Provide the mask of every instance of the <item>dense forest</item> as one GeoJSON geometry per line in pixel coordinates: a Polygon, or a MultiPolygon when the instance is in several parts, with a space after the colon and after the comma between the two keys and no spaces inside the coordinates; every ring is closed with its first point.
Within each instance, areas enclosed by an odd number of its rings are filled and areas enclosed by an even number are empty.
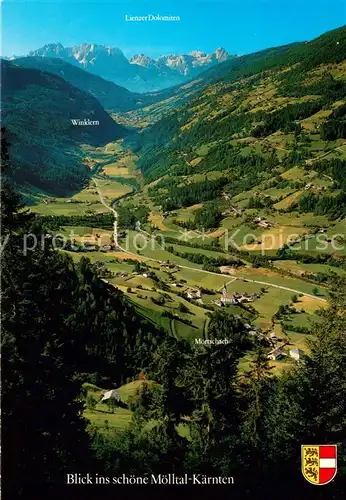
{"type": "Polygon", "coordinates": [[[345,118],[346,112],[346,105],[344,104],[339,107],[332,112],[327,121],[323,124],[321,132],[321,138],[324,140],[335,140],[339,138],[346,138],[346,122],[345,118]]]}
{"type": "Polygon", "coordinates": [[[290,211],[291,210],[297,209],[302,212],[313,213],[317,215],[329,215],[332,221],[333,220],[346,215],[346,192],[342,192],[334,196],[320,196],[309,193],[302,195],[298,202],[290,207],[290,211]]]}
{"type": "Polygon", "coordinates": [[[187,229],[199,229],[203,230],[217,227],[219,222],[222,218],[222,214],[218,206],[214,205],[215,204],[211,201],[204,204],[203,208],[197,209],[194,213],[194,217],[186,221],[180,221],[174,218],[174,223],[177,225],[187,229]]]}
{"type": "Polygon", "coordinates": [[[316,162],[314,168],[322,175],[327,175],[333,179],[333,189],[337,193],[330,195],[319,195],[312,193],[304,193],[297,202],[290,207],[290,211],[298,208],[301,212],[311,212],[317,215],[327,215],[333,220],[343,216],[346,214],[346,179],[345,175],[346,161],[336,158],[331,160],[323,160],[316,162]]]}
{"type": "Polygon", "coordinates": [[[228,182],[228,178],[220,178],[216,180],[207,180],[200,182],[182,185],[173,181],[169,183],[167,192],[162,194],[156,194],[158,189],[165,185],[161,181],[155,189],[151,189],[151,193],[156,203],[161,205],[163,211],[169,210],[168,211],[183,207],[190,206],[204,201],[213,200],[221,195],[222,189],[228,182]]]}

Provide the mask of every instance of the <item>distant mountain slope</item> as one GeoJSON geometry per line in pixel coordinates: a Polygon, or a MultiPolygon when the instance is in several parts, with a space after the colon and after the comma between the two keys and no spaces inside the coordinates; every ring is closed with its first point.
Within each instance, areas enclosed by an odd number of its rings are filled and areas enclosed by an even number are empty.
{"type": "MultiPolygon", "coordinates": [[[[311,42],[272,49],[224,63],[203,74],[195,86],[185,86],[185,96],[190,93],[187,102],[128,140],[138,139],[133,149],[141,156],[138,164],[148,184],[161,179],[149,189],[155,206],[161,206],[163,211],[178,209],[205,201],[223,203],[230,211],[277,206],[277,210],[295,209],[336,218],[346,213],[346,195],[344,177],[346,162],[346,27],[326,34],[311,42]],[[288,181],[280,175],[298,166],[306,174],[288,181]],[[301,181],[310,176],[315,182],[301,181]]],[[[183,97],[181,87],[176,99],[183,97]]],[[[158,109],[161,103],[154,106],[158,109]]]]}
{"type": "Polygon", "coordinates": [[[11,152],[18,165],[18,169],[13,173],[18,183],[27,182],[35,186],[57,193],[70,191],[81,186],[88,175],[88,170],[81,161],[79,148],[80,144],[102,145],[125,135],[126,129],[114,122],[95,98],[71,85],[60,77],[34,69],[23,68],[7,61],[1,61],[2,83],[2,124],[6,129],[12,144],[11,152]],[[80,120],[87,123],[93,122],[95,125],[73,125],[72,120],[80,120]]]}
{"type": "Polygon", "coordinates": [[[170,55],[161,57],[155,60],[143,54],[136,55],[128,60],[120,49],[107,47],[100,45],[87,43],[72,47],[66,48],[58,44],[48,44],[38,50],[30,52],[28,56],[35,57],[59,58],[78,66],[126,88],[134,92],[151,92],[177,85],[194,77],[206,69],[234,56],[230,56],[225,50],[220,48],[211,54],[196,51],[186,55],[170,55]]]}
{"type": "Polygon", "coordinates": [[[283,46],[269,48],[251,54],[229,59],[204,71],[192,80],[169,89],[161,90],[155,94],[155,99],[149,109],[141,109],[133,110],[123,117],[123,122],[135,125],[146,126],[157,121],[170,110],[174,109],[183,104],[189,102],[208,85],[218,82],[229,83],[263,72],[297,65],[296,71],[306,71],[323,63],[341,62],[345,56],[346,28],[342,27],[326,33],[309,42],[298,42],[283,46]]]}
{"type": "Polygon", "coordinates": [[[218,80],[232,81],[277,66],[282,63],[283,59],[294,47],[303,46],[303,42],[280,47],[267,49],[251,54],[231,59],[223,62],[206,70],[193,79],[185,83],[150,94],[144,94],[151,98],[152,102],[149,108],[139,108],[128,112],[121,117],[122,122],[137,126],[145,126],[156,122],[170,110],[172,110],[189,101],[210,84],[218,80]]]}
{"type": "Polygon", "coordinates": [[[131,92],[125,88],[117,85],[85,70],[58,58],[42,57],[29,57],[17,58],[14,64],[28,68],[34,68],[55,74],[75,86],[93,95],[102,105],[107,110],[114,112],[126,111],[138,108],[152,103],[154,99],[148,95],[144,95],[131,92]]]}
{"type": "MultiPolygon", "coordinates": [[[[245,95],[248,83],[243,79],[253,77],[251,85],[256,86],[265,72],[273,72],[274,76],[287,69],[280,77],[280,84],[304,80],[304,76],[310,71],[322,64],[338,63],[344,60],[346,56],[346,26],[327,33],[309,42],[302,42],[265,50],[222,63],[202,73],[197,79],[170,90],[169,94],[165,91],[161,91],[162,99],[152,105],[146,118],[149,122],[152,115],[154,121],[168,110],[173,109],[182,104],[187,103],[169,115],[162,118],[158,123],[141,134],[140,141],[146,147],[150,144],[167,144],[177,131],[196,116],[195,97],[200,106],[204,103],[208,103],[208,107],[204,105],[204,112],[199,111],[198,115],[200,119],[212,111],[214,127],[216,127],[218,119],[225,121],[227,114],[235,113],[234,106],[227,108],[224,103],[225,97],[235,89],[241,88],[245,82],[245,95]],[[224,115],[219,118],[215,112],[219,108],[223,109],[224,115]]],[[[143,111],[139,109],[136,113],[139,118],[143,119],[143,111]]],[[[194,125],[200,122],[193,121],[194,125]]],[[[182,136],[187,135],[185,131],[182,136]]]]}

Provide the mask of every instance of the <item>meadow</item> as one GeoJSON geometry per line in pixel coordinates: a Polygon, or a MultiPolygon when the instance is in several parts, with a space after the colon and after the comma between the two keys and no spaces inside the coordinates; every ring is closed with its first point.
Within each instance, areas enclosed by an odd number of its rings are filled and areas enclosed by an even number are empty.
{"type": "MultiPolygon", "coordinates": [[[[126,230],[126,238],[120,239],[121,249],[103,251],[69,252],[75,261],[85,255],[93,262],[103,262],[114,275],[106,280],[127,295],[139,313],[149,321],[175,336],[192,340],[206,334],[209,320],[209,309],[217,310],[222,287],[227,284],[227,293],[258,294],[259,298],[251,302],[251,307],[227,306],[228,311],[250,319],[256,327],[282,330],[280,324],[272,320],[281,305],[292,305],[292,295],[309,294],[302,299],[309,299],[316,310],[327,293],[323,286],[318,285],[318,297],[313,297],[317,284],[299,279],[303,272],[330,272],[332,267],[309,264],[300,264],[294,261],[274,261],[274,268],[257,268],[248,263],[239,268],[225,267],[222,274],[204,271],[201,265],[167,251],[169,246],[173,247],[174,252],[203,255],[210,258],[225,258],[230,256],[213,248],[208,249],[184,245],[184,237],[190,245],[211,244],[216,240],[226,248],[229,235],[241,249],[260,255],[264,253],[274,255],[294,234],[312,242],[317,236],[310,233],[316,228],[330,228],[333,224],[324,216],[277,210],[287,208],[297,192],[291,194],[289,189],[266,188],[263,192],[275,200],[282,196],[281,206],[269,210],[247,209],[242,213],[225,215],[222,220],[219,228],[211,229],[203,234],[196,230],[186,231],[177,224],[193,220],[195,211],[204,205],[200,203],[176,210],[174,214],[163,215],[159,207],[155,207],[148,195],[148,186],[142,184],[139,172],[135,170],[137,157],[124,149],[117,143],[113,143],[97,150],[88,149],[88,156],[93,162],[98,185],[107,204],[132,192],[132,196],[121,202],[126,206],[139,206],[144,203],[149,207],[149,221],[143,227],[150,232],[139,232],[133,229],[126,230]],[[181,295],[191,289],[195,291],[200,288],[208,290],[202,297],[202,303],[187,300],[181,295]],[[157,277],[152,279],[135,272],[133,260],[145,264],[157,277]],[[252,220],[263,212],[270,226],[267,230],[253,225],[252,220]],[[160,261],[174,264],[173,269],[167,270],[160,267],[160,261]],[[176,243],[165,243],[164,237],[176,238],[176,243]],[[140,191],[133,192],[133,181],[140,187],[140,191]],[[151,236],[152,227],[156,228],[156,237],[151,236]],[[288,273],[297,274],[293,278],[288,273]],[[181,283],[176,288],[173,283],[181,283]],[[254,241],[249,240],[249,233],[254,241]]],[[[71,215],[106,212],[107,208],[101,203],[95,186],[91,178],[89,185],[69,199],[41,199],[31,209],[44,215],[53,214],[71,215]]],[[[66,237],[73,230],[75,242],[92,242],[106,244],[111,242],[112,231],[88,226],[65,226],[60,229],[66,237]]],[[[306,181],[316,177],[316,172],[307,172],[301,167],[293,167],[282,173],[282,179],[289,181],[295,179],[306,181]]],[[[289,320],[294,327],[307,326],[308,320],[316,317],[308,311],[298,313],[289,320]]],[[[266,147],[259,141],[250,142],[241,153],[246,155],[252,152],[263,153],[266,147]]],[[[233,198],[236,205],[246,204],[248,197],[256,193],[256,188],[233,198]]],[[[214,144],[210,143],[196,149],[197,158],[206,157],[214,144]]],[[[189,182],[197,183],[204,179],[204,175],[196,173],[189,177],[189,182]]],[[[217,178],[221,172],[212,172],[206,177],[217,178]]],[[[340,223],[332,229],[341,231],[344,225],[340,223]]],[[[128,416],[126,411],[123,415],[124,422],[128,416]]],[[[192,162],[197,167],[200,160],[192,162]]],[[[220,206],[226,207],[224,199],[220,206]]],[[[263,184],[264,189],[268,178],[263,184]]],[[[150,186],[155,186],[155,180],[150,186]]]]}
{"type": "MultiPolygon", "coordinates": [[[[88,402],[88,398],[92,397],[97,402],[93,409],[87,407],[87,403],[82,416],[95,428],[100,432],[107,436],[113,436],[117,433],[126,429],[131,424],[133,413],[127,406],[130,402],[135,400],[138,390],[145,384],[152,385],[156,382],[143,380],[134,380],[118,387],[116,389],[120,397],[121,406],[116,405],[112,408],[100,401],[104,393],[112,388],[103,389],[93,384],[87,383],[83,384],[84,391],[86,392],[86,402],[88,402]]],[[[182,423],[178,425],[177,430],[178,434],[187,439],[191,438],[188,423],[182,423]]],[[[157,421],[151,419],[144,428],[148,430],[157,425],[157,421]]]]}

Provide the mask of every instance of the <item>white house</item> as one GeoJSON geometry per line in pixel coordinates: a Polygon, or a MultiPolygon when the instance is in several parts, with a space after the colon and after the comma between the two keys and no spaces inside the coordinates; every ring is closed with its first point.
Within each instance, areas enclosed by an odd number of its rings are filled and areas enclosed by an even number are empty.
{"type": "Polygon", "coordinates": [[[152,278],[154,276],[152,272],[148,271],[150,272],[147,272],[143,273],[143,277],[148,278],[152,278]]]}
{"type": "Polygon", "coordinates": [[[263,220],[262,220],[258,222],[257,225],[262,228],[266,228],[270,227],[270,225],[267,221],[263,220]]]}
{"type": "Polygon", "coordinates": [[[120,395],[118,391],[114,389],[113,390],[107,391],[103,396],[101,400],[101,401],[112,400],[120,401],[120,395]]]}
{"type": "Polygon", "coordinates": [[[201,290],[188,290],[187,293],[187,297],[190,299],[200,299],[202,294],[201,295],[201,290]]]}
{"type": "Polygon", "coordinates": [[[297,361],[299,361],[303,353],[304,352],[297,348],[291,348],[289,352],[290,357],[297,361]]]}

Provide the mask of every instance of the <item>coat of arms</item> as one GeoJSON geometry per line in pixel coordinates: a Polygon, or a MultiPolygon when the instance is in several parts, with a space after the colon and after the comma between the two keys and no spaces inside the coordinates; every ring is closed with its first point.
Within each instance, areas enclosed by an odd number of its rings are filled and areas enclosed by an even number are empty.
{"type": "Polygon", "coordinates": [[[337,471],[337,445],[302,445],[301,450],[301,467],[304,478],[313,485],[325,485],[334,479],[337,471]]]}

